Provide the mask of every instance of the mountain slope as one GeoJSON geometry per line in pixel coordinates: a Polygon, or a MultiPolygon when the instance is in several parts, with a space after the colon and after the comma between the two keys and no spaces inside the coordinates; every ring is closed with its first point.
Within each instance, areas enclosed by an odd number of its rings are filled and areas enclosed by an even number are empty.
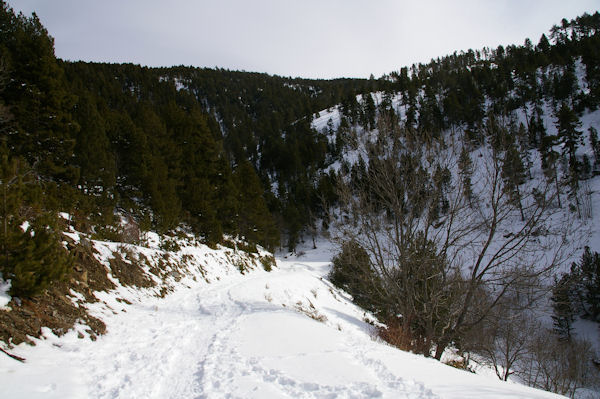
{"type": "Polygon", "coordinates": [[[369,317],[322,277],[328,272],[331,250],[326,246],[301,256],[278,259],[278,266],[271,273],[255,269],[244,275],[233,272],[233,265],[223,265],[218,253],[199,246],[195,251],[205,253],[209,282],[189,277],[182,279],[173,293],[163,298],[121,287],[115,292],[100,294],[101,302],[91,306],[92,313],[102,317],[107,325],[107,334],[94,341],[78,339],[76,330],[60,338],[49,333],[33,347],[19,345],[12,352],[28,359],[24,364],[4,356],[0,357],[0,380],[5,396],[13,398],[216,398],[222,397],[245,398],[369,398],[373,397],[394,398],[550,398],[559,396],[455,369],[435,361],[400,351],[373,339],[370,325],[362,320],[369,317]]]}

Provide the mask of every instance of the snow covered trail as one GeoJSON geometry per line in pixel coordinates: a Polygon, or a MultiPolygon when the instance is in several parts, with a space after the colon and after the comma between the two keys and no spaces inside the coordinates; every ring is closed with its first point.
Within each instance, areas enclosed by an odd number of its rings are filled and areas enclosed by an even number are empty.
{"type": "Polygon", "coordinates": [[[33,347],[20,345],[12,351],[28,360],[23,365],[5,356],[0,356],[0,398],[318,398],[550,398],[558,396],[454,369],[432,360],[399,351],[372,339],[363,311],[352,304],[323,278],[328,268],[329,253],[325,250],[309,252],[304,256],[278,260],[278,267],[269,273],[258,269],[247,274],[225,275],[209,284],[203,281],[184,280],[186,285],[163,299],[150,296],[130,296],[131,305],[107,300],[112,310],[104,311],[108,333],[94,342],[77,338],[77,331],[58,338],[49,333],[33,347]]]}

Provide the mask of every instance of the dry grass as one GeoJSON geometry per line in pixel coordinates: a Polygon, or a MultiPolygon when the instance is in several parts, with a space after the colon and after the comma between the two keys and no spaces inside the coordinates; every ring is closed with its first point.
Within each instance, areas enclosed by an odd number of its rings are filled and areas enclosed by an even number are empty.
{"type": "Polygon", "coordinates": [[[416,334],[413,333],[410,328],[396,320],[393,320],[388,322],[385,326],[377,327],[376,330],[376,335],[389,344],[402,350],[420,354],[428,354],[430,347],[429,342],[425,339],[416,334]]]}

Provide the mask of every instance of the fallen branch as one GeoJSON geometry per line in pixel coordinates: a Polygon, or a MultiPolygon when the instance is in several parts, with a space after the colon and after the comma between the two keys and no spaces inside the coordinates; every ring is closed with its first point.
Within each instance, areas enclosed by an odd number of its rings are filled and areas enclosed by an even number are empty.
{"type": "Polygon", "coordinates": [[[2,348],[0,348],[0,350],[8,356],[20,362],[22,362],[24,363],[26,359],[10,353],[5,350],[2,348]]]}

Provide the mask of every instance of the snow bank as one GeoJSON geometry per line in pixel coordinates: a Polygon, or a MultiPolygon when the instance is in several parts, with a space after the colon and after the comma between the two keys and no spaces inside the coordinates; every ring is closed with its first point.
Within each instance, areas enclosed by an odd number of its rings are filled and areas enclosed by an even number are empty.
{"type": "Polygon", "coordinates": [[[11,299],[11,297],[8,293],[10,289],[11,285],[10,286],[10,281],[4,281],[0,276],[0,309],[4,308],[7,306],[11,299]]]}
{"type": "MultiPolygon", "coordinates": [[[[172,293],[161,299],[150,291],[120,287],[110,293],[99,293],[100,302],[90,306],[91,313],[102,318],[107,326],[107,334],[94,341],[79,338],[87,334],[83,325],[59,339],[47,330],[35,347],[20,345],[11,351],[27,359],[26,363],[21,363],[0,355],[0,381],[4,397],[19,398],[384,398],[550,398],[559,396],[457,370],[430,359],[403,352],[373,339],[369,316],[350,302],[346,294],[337,290],[323,276],[328,273],[332,247],[326,245],[315,251],[307,251],[301,255],[279,256],[277,267],[271,273],[254,266],[241,275],[232,249],[221,248],[215,251],[201,245],[181,248],[180,254],[194,257],[201,268],[181,278],[172,293]]],[[[154,249],[138,249],[150,253],[154,249]]]]}

